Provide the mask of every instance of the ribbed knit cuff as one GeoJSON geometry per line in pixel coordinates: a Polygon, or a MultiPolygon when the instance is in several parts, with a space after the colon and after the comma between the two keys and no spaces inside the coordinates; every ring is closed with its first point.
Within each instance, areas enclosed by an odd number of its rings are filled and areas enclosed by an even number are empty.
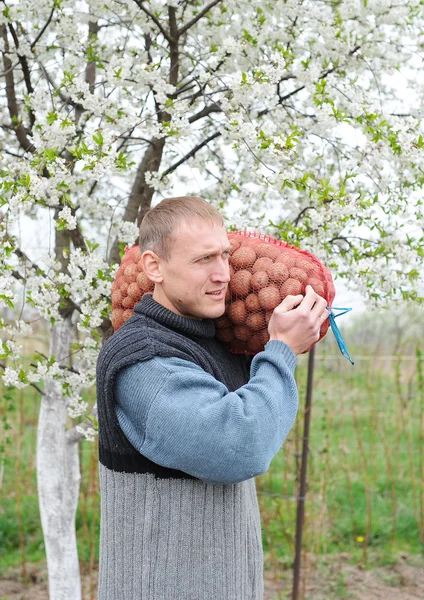
{"type": "Polygon", "coordinates": [[[265,344],[264,352],[269,352],[278,353],[278,355],[283,357],[289,368],[294,370],[297,364],[297,359],[295,355],[288,345],[284,342],[279,340],[271,340],[265,344]]]}

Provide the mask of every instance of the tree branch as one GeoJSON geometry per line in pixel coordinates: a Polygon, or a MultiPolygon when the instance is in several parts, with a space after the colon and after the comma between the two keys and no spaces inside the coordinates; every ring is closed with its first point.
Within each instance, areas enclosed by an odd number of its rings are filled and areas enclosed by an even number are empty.
{"type": "MultiPolygon", "coordinates": [[[[28,94],[32,93],[34,90],[31,81],[30,76],[30,72],[27,59],[25,56],[21,56],[18,52],[18,58],[22,68],[24,79],[28,94]]],[[[9,29],[12,35],[16,49],[19,50],[19,40],[13,25],[9,22],[9,29]]],[[[35,118],[31,110],[31,116],[32,126],[35,121],[35,118]]]]}
{"type": "Polygon", "coordinates": [[[162,34],[169,43],[171,42],[171,38],[169,33],[165,30],[159,20],[150,10],[145,7],[142,0],[134,0],[134,1],[140,9],[141,10],[148,16],[149,16],[158,28],[162,34]]]}
{"type": "Polygon", "coordinates": [[[308,206],[303,209],[302,209],[293,222],[293,226],[297,226],[300,220],[305,213],[309,210],[313,209],[315,207],[311,205],[312,206],[308,206]]]}
{"type": "Polygon", "coordinates": [[[170,38],[170,62],[169,83],[175,87],[176,87],[178,82],[179,68],[179,56],[178,33],[177,23],[176,16],[176,11],[175,7],[170,6],[168,10],[171,37],[170,38]]]}
{"type": "MultiPolygon", "coordinates": [[[[45,395],[44,391],[42,390],[41,389],[38,385],[33,382],[29,384],[29,385],[37,390],[37,392],[41,394],[41,395],[45,395]]],[[[0,368],[2,368],[5,372],[6,367],[7,366],[3,363],[0,363],[0,368]]]]}
{"type": "Polygon", "coordinates": [[[218,112],[222,112],[222,110],[218,103],[213,103],[212,105],[206,106],[201,110],[197,113],[188,118],[189,123],[192,123],[212,113],[218,112]]]}
{"type": "MultiPolygon", "coordinates": [[[[96,77],[96,63],[93,61],[88,61],[86,67],[85,76],[85,80],[89,85],[89,90],[92,94],[94,90],[95,81],[96,77]]],[[[99,27],[97,21],[89,21],[89,40],[96,38],[99,30],[99,27]]],[[[75,122],[78,123],[82,115],[85,110],[81,104],[76,107],[75,112],[75,122]]]]}
{"type": "MultiPolygon", "coordinates": [[[[278,95],[279,97],[277,105],[281,105],[286,100],[292,96],[296,94],[306,87],[302,85],[283,96],[278,95]]],[[[319,80],[326,78],[329,74],[337,70],[340,66],[336,66],[326,70],[319,76],[319,80]]],[[[353,56],[362,46],[358,45],[349,52],[348,57],[353,56]]],[[[258,117],[264,116],[270,112],[270,109],[264,109],[258,113],[258,117]]],[[[281,80],[277,85],[278,85],[277,89],[279,90],[279,83],[285,79],[290,79],[294,76],[287,76],[281,80]]]]}
{"type": "Polygon", "coordinates": [[[42,63],[38,59],[37,61],[47,81],[54,91],[60,98],[65,105],[69,105],[76,109],[83,109],[82,105],[74,101],[70,97],[66,97],[55,85],[48,72],[42,63]]]}
{"type": "Polygon", "coordinates": [[[210,10],[222,0],[214,0],[211,2],[194,17],[187,23],[178,30],[178,37],[185,33],[185,32],[189,29],[198,21],[210,10]]]}
{"type": "Polygon", "coordinates": [[[19,112],[15,89],[14,75],[10,58],[8,57],[9,47],[6,27],[3,23],[0,27],[0,35],[4,41],[3,61],[4,65],[6,85],[6,94],[9,113],[13,128],[15,132],[19,143],[25,152],[34,152],[35,148],[29,140],[24,127],[19,118],[19,112]]]}
{"type": "MultiPolygon", "coordinates": [[[[45,274],[45,271],[42,269],[35,263],[30,259],[28,257],[20,248],[15,248],[14,253],[17,257],[26,262],[29,263],[30,267],[36,271],[45,274]]],[[[68,309],[71,308],[78,311],[80,313],[82,313],[80,306],[76,304],[73,300],[69,298],[64,298],[68,306],[68,309]]],[[[14,270],[12,274],[17,280],[21,280],[26,281],[24,277],[21,276],[18,272],[14,270]]]]}
{"type": "Polygon", "coordinates": [[[32,43],[30,47],[32,50],[41,38],[46,30],[52,19],[55,10],[55,6],[54,5],[49,16],[45,24],[41,30],[38,35],[32,43]]]}
{"type": "MultiPolygon", "coordinates": [[[[147,171],[158,171],[162,157],[165,141],[164,137],[159,139],[154,139],[148,147],[137,169],[136,175],[124,213],[122,220],[132,222],[138,221],[140,223],[145,214],[150,207],[151,200],[153,196],[154,189],[148,185],[145,179],[145,175],[147,171]]],[[[119,263],[119,246],[116,239],[110,251],[109,260],[109,264],[114,263],[119,263]]]]}
{"type": "Polygon", "coordinates": [[[172,172],[176,170],[179,166],[194,156],[200,150],[204,147],[211,141],[222,135],[221,132],[216,132],[204,140],[178,161],[161,174],[161,179],[162,179],[172,172]]]}

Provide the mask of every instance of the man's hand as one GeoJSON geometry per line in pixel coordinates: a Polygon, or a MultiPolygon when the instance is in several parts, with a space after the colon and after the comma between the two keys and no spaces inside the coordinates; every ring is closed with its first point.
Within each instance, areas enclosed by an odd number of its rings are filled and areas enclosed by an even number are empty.
{"type": "Polygon", "coordinates": [[[301,354],[309,349],[319,338],[320,328],[322,324],[328,317],[327,304],[326,300],[317,294],[309,284],[306,288],[305,296],[299,295],[295,296],[291,295],[287,296],[275,309],[269,322],[268,329],[270,336],[270,340],[280,340],[284,342],[288,345],[295,355],[301,354]]]}

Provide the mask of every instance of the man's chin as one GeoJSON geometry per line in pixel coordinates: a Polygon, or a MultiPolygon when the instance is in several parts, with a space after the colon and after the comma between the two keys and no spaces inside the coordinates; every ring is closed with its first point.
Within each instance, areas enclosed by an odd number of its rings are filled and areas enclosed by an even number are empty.
{"type": "Polygon", "coordinates": [[[224,302],[222,306],[218,306],[214,308],[214,309],[209,312],[211,313],[209,317],[210,318],[215,319],[221,317],[225,312],[226,307],[224,302]]]}

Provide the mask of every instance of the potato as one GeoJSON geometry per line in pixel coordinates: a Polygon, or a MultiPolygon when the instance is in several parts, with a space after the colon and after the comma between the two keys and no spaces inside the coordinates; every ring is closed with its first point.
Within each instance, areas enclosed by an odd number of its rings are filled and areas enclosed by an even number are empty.
{"type": "Polygon", "coordinates": [[[115,331],[121,327],[124,322],[123,313],[124,315],[124,310],[119,308],[114,308],[112,312],[111,320],[114,331],[115,331]]]}
{"type": "Polygon", "coordinates": [[[130,285],[128,282],[124,281],[122,281],[120,288],[120,290],[123,296],[126,296],[128,291],[129,285],[130,285]]]}
{"type": "Polygon", "coordinates": [[[244,325],[238,325],[233,328],[233,330],[235,338],[241,341],[245,341],[245,342],[249,340],[252,334],[251,330],[247,327],[244,325]]]}
{"type": "Polygon", "coordinates": [[[257,331],[265,327],[265,317],[264,313],[260,312],[256,312],[254,313],[248,314],[246,318],[246,326],[255,331],[257,331]]]}
{"type": "Polygon", "coordinates": [[[241,246],[240,248],[234,251],[230,258],[230,264],[236,269],[240,268],[245,269],[252,266],[256,260],[256,254],[253,248],[241,246]]]}
{"type": "Polygon", "coordinates": [[[247,312],[245,304],[243,300],[236,300],[230,304],[227,310],[227,313],[232,322],[236,325],[243,325],[247,316],[247,312]]]}
{"type": "Polygon", "coordinates": [[[240,247],[241,243],[239,240],[236,240],[232,238],[233,239],[229,239],[231,248],[230,253],[231,254],[237,250],[240,247]]]}
{"type": "Polygon", "coordinates": [[[324,271],[316,265],[314,264],[312,268],[308,273],[309,278],[314,278],[320,281],[322,281],[325,277],[324,271]]]}
{"type": "Polygon", "coordinates": [[[246,309],[250,312],[254,312],[260,310],[260,304],[256,293],[251,293],[246,297],[245,301],[246,309]]]}
{"type": "Polygon", "coordinates": [[[289,274],[290,278],[296,279],[302,283],[303,284],[307,283],[308,277],[306,273],[306,272],[296,267],[289,269],[289,274]]]}
{"type": "Polygon", "coordinates": [[[228,317],[224,315],[216,319],[215,320],[215,324],[217,329],[222,329],[231,327],[231,322],[228,318],[228,317]]]}
{"type": "Polygon", "coordinates": [[[261,340],[255,333],[249,340],[248,344],[248,348],[251,352],[256,354],[257,353],[263,350],[264,345],[261,340]]]}
{"type": "Polygon", "coordinates": [[[269,310],[273,309],[281,303],[280,292],[277,286],[273,285],[270,285],[265,288],[261,289],[258,294],[259,301],[262,308],[269,310]]]}
{"type": "Polygon", "coordinates": [[[325,297],[324,285],[323,282],[319,281],[319,280],[314,278],[310,278],[307,283],[312,286],[312,287],[316,293],[322,297],[325,297]]]}
{"type": "Polygon", "coordinates": [[[285,264],[288,269],[295,267],[296,263],[296,257],[292,254],[286,251],[285,253],[284,251],[275,259],[275,263],[281,263],[285,264]]]}
{"type": "Polygon", "coordinates": [[[115,308],[121,308],[123,298],[122,294],[120,290],[117,290],[112,293],[112,307],[115,308]]]}
{"type": "Polygon", "coordinates": [[[279,256],[280,252],[276,247],[269,244],[263,243],[254,248],[258,257],[267,257],[273,260],[274,260],[279,256]]]}
{"type": "Polygon", "coordinates": [[[138,274],[137,268],[133,263],[131,264],[125,268],[124,273],[124,277],[125,281],[129,283],[133,283],[136,279],[138,274]]]}
{"type": "Polygon", "coordinates": [[[136,301],[133,297],[129,296],[126,296],[122,301],[122,306],[127,309],[131,309],[135,306],[136,302],[136,301]]]}
{"type": "Polygon", "coordinates": [[[134,311],[130,309],[128,309],[123,312],[123,318],[124,322],[130,318],[130,317],[134,315],[134,311]]]}
{"type": "Polygon", "coordinates": [[[269,278],[268,274],[263,271],[259,271],[254,274],[253,275],[251,281],[252,289],[256,291],[257,291],[263,288],[268,284],[269,278]]]}
{"type": "Polygon", "coordinates": [[[272,260],[268,257],[262,257],[257,259],[253,265],[252,269],[252,273],[255,273],[259,271],[263,271],[268,272],[268,267],[270,267],[274,264],[272,260]]]}
{"type": "Polygon", "coordinates": [[[300,258],[296,259],[296,267],[304,271],[308,276],[314,271],[315,265],[314,267],[314,262],[305,258],[300,258]]]}
{"type": "Polygon", "coordinates": [[[267,269],[267,273],[271,282],[280,284],[287,280],[289,276],[289,271],[286,265],[282,263],[274,263],[267,269]]]}
{"type": "Polygon", "coordinates": [[[290,278],[284,282],[280,288],[281,299],[284,299],[288,295],[297,295],[302,293],[303,286],[301,282],[296,279],[290,278]]]}
{"type": "Polygon", "coordinates": [[[260,350],[263,350],[263,348],[268,341],[269,343],[269,334],[267,330],[263,329],[262,331],[258,331],[253,334],[249,341],[249,347],[252,347],[252,344],[256,345],[257,342],[261,343],[260,344],[260,350]]]}
{"type": "Polygon", "coordinates": [[[249,293],[251,289],[251,283],[252,275],[248,270],[244,269],[234,273],[230,281],[231,293],[238,297],[246,297],[249,293]]]}
{"type": "Polygon", "coordinates": [[[148,291],[154,287],[154,286],[153,282],[149,280],[144,272],[141,272],[137,274],[136,282],[143,293],[144,293],[148,291]]]}
{"type": "Polygon", "coordinates": [[[131,297],[137,302],[142,298],[143,292],[142,290],[136,282],[129,284],[128,292],[128,296],[131,297]]]}

